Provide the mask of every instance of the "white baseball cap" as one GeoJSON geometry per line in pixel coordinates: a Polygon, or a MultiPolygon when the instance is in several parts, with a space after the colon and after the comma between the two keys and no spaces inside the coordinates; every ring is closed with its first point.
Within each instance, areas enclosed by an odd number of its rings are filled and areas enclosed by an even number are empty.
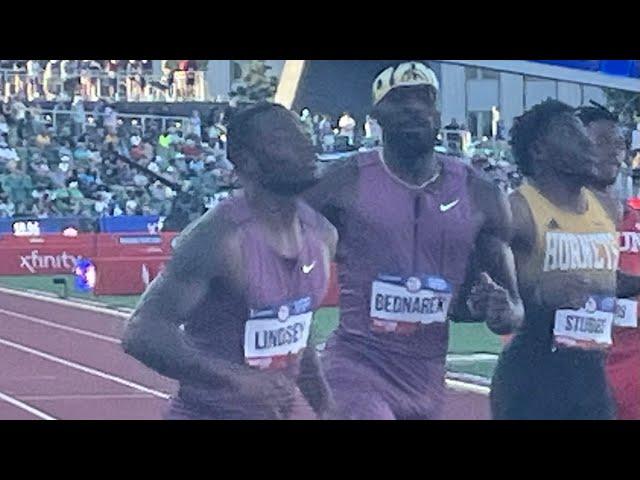
{"type": "Polygon", "coordinates": [[[434,71],[422,63],[416,62],[406,62],[393,67],[389,67],[379,74],[374,81],[372,89],[374,105],[378,104],[389,92],[398,87],[422,85],[431,86],[439,91],[439,83],[434,71]]]}

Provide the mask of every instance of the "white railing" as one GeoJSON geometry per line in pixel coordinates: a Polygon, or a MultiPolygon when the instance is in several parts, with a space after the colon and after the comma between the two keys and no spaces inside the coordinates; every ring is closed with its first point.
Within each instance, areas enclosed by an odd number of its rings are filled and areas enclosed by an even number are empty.
{"type": "Polygon", "coordinates": [[[171,102],[182,101],[206,101],[208,97],[204,71],[193,71],[189,72],[177,71],[173,73],[173,83],[169,85],[165,76],[120,72],[114,76],[104,71],[88,71],[65,76],[59,75],[51,76],[41,72],[36,76],[28,75],[25,71],[0,69],[0,95],[5,100],[23,93],[29,102],[38,99],[53,101],[66,97],[70,98],[77,94],[86,101],[96,101],[100,99],[116,101],[138,101],[142,102],[157,101],[171,102]]]}
{"type": "MultiPolygon", "coordinates": [[[[184,130],[186,126],[190,125],[190,118],[183,116],[166,116],[146,114],[120,113],[116,112],[116,120],[129,120],[132,125],[139,126],[143,134],[151,121],[160,122],[161,130],[163,131],[170,127],[178,125],[184,130]]],[[[50,123],[56,130],[61,121],[66,120],[73,124],[73,118],[78,113],[71,110],[49,109],[30,108],[27,110],[34,114],[38,114],[46,123],[50,123]]],[[[93,123],[97,117],[104,117],[105,113],[95,113],[87,110],[84,114],[84,125],[93,123]]]]}

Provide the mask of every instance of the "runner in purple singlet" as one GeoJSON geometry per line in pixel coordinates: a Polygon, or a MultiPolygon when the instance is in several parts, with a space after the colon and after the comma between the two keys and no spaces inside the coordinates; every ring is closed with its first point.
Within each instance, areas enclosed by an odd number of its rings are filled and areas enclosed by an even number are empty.
{"type": "Polygon", "coordinates": [[[439,419],[443,399],[449,316],[487,321],[489,327],[498,334],[510,332],[521,323],[523,312],[517,289],[512,255],[508,246],[511,220],[508,203],[497,187],[480,178],[459,160],[434,153],[435,138],[441,122],[435,103],[439,84],[435,74],[423,64],[410,62],[389,68],[379,75],[373,85],[374,107],[372,114],[383,128],[383,149],[358,154],[325,174],[319,183],[307,192],[306,198],[332,221],[339,231],[338,252],[341,315],[339,328],[327,344],[325,371],[337,407],[331,416],[346,419],[439,419]]]}
{"type": "Polygon", "coordinates": [[[282,106],[264,103],[237,114],[229,127],[229,156],[245,186],[243,193],[223,202],[192,225],[179,237],[174,254],[165,271],[149,287],[128,324],[123,343],[125,351],[160,373],[180,381],[180,393],[171,401],[167,419],[311,419],[324,416],[329,404],[328,390],[320,372],[315,349],[307,346],[314,311],[323,299],[327,287],[329,267],[337,239],[335,229],[325,219],[296,197],[298,193],[309,186],[314,177],[315,158],[312,146],[297,118],[282,106]]]}

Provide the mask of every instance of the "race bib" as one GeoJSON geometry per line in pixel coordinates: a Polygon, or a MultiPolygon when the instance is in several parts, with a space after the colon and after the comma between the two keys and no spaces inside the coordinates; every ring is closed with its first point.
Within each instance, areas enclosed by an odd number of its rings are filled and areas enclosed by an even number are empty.
{"type": "Polygon", "coordinates": [[[617,299],[614,321],[614,325],[618,327],[631,328],[637,328],[638,325],[637,320],[637,301],[629,299],[617,299]]]}
{"type": "Polygon", "coordinates": [[[420,277],[414,276],[406,278],[398,276],[384,275],[379,275],[372,285],[370,313],[375,331],[407,333],[415,331],[420,324],[424,325],[446,322],[448,310],[452,297],[452,290],[450,284],[445,280],[439,277],[424,275],[420,277]]]}
{"type": "Polygon", "coordinates": [[[282,305],[278,307],[261,310],[251,310],[249,319],[245,325],[244,346],[245,362],[250,366],[262,369],[278,369],[287,367],[307,345],[309,337],[313,315],[311,308],[311,297],[305,298],[282,305]]]}
{"type": "Polygon", "coordinates": [[[560,348],[573,348],[602,350],[609,348],[612,344],[612,330],[616,308],[616,299],[611,297],[592,296],[587,301],[584,307],[576,310],[568,309],[557,310],[555,314],[554,335],[554,346],[560,348]]]}

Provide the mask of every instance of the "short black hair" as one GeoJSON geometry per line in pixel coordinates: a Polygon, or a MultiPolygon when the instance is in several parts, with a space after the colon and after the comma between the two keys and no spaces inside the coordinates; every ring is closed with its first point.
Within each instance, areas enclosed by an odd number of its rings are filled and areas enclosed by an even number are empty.
{"type": "Polygon", "coordinates": [[[578,116],[584,125],[587,126],[593,122],[602,121],[610,121],[616,123],[619,121],[618,117],[614,114],[601,105],[595,106],[586,106],[578,108],[577,113],[578,116]]]}
{"type": "Polygon", "coordinates": [[[284,106],[265,101],[262,101],[244,109],[234,111],[229,121],[227,129],[227,143],[228,159],[237,167],[236,159],[247,146],[250,142],[255,134],[252,130],[252,122],[256,116],[269,111],[283,110],[288,111],[284,106]]]}
{"type": "Polygon", "coordinates": [[[525,175],[530,175],[532,172],[532,166],[533,160],[530,155],[529,149],[532,144],[546,133],[549,124],[553,118],[567,113],[572,114],[576,112],[574,108],[562,102],[552,99],[548,99],[534,106],[522,115],[514,119],[514,123],[510,131],[511,138],[510,142],[516,162],[521,172],[525,175]]]}

